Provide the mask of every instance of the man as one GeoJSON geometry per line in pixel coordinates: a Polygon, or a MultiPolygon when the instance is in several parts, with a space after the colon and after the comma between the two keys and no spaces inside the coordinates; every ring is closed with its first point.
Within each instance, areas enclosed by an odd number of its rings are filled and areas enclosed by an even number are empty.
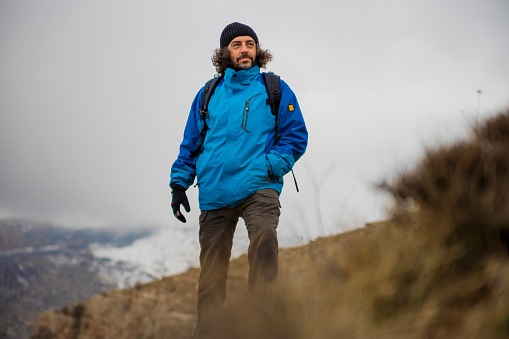
{"type": "Polygon", "coordinates": [[[295,95],[285,82],[281,80],[281,97],[277,122],[267,101],[268,95],[260,69],[265,67],[272,57],[269,51],[261,49],[257,35],[251,27],[235,22],[225,27],[220,37],[220,48],[216,50],[212,60],[217,72],[224,77],[217,86],[208,104],[208,116],[200,117],[204,87],[198,92],[191,107],[178,157],[171,169],[172,208],[176,218],[183,222],[187,222],[180,209],[181,204],[188,213],[191,208],[185,192],[193,183],[196,177],[199,190],[200,222],[199,238],[201,249],[200,257],[201,271],[198,288],[198,319],[196,333],[200,333],[206,325],[206,319],[211,310],[221,307],[225,300],[227,275],[234,233],[239,216],[244,219],[250,242],[248,250],[249,272],[249,287],[261,286],[276,279],[278,270],[278,246],[276,230],[280,213],[279,196],[283,186],[283,176],[288,173],[305,151],[307,144],[307,130],[295,95]],[[202,138],[203,145],[198,155],[193,155],[202,138]]]}

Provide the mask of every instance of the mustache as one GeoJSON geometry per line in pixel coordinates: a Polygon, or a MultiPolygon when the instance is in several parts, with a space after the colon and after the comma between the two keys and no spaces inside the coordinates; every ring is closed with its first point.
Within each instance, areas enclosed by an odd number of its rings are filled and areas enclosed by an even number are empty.
{"type": "Polygon", "coordinates": [[[253,60],[252,56],[247,53],[242,53],[244,54],[239,55],[236,60],[238,61],[242,59],[242,58],[246,58],[246,57],[250,59],[252,62],[253,60]]]}

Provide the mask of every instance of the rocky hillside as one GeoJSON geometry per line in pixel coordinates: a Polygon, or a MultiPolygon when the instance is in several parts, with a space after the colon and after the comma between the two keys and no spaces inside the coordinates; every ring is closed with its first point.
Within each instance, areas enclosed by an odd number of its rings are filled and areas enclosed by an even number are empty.
{"type": "Polygon", "coordinates": [[[96,258],[89,252],[89,245],[93,243],[108,244],[112,246],[124,246],[136,239],[145,236],[148,232],[133,231],[127,232],[86,229],[68,229],[49,224],[35,223],[17,219],[0,220],[0,338],[5,339],[29,338],[33,333],[38,316],[42,310],[60,307],[73,302],[86,300],[99,292],[117,288],[117,282],[105,273],[116,268],[105,260],[96,258]]]}
{"type": "MultiPolygon", "coordinates": [[[[319,239],[303,247],[280,250],[280,278],[268,308],[267,299],[246,296],[247,260],[244,256],[232,262],[230,272],[227,305],[217,316],[213,338],[289,338],[294,339],[383,338],[509,338],[509,109],[473,128],[470,137],[455,144],[429,149],[424,157],[415,167],[401,173],[379,186],[394,196],[394,205],[389,219],[345,234],[319,239]]],[[[195,318],[197,268],[185,273],[131,289],[97,295],[89,301],[42,313],[33,338],[189,338],[195,318]]]]}
{"type": "MultiPolygon", "coordinates": [[[[193,268],[184,273],[127,289],[101,293],[84,303],[75,303],[57,310],[44,311],[40,316],[36,334],[33,338],[130,338],[190,338],[196,318],[197,283],[200,269],[193,268]]],[[[280,250],[280,270],[292,276],[304,267],[297,264],[299,260],[305,258],[319,261],[323,250],[344,246],[353,239],[364,238],[375,227],[370,227],[331,237],[319,239],[305,246],[280,250]]],[[[228,294],[234,299],[245,293],[247,289],[248,266],[247,258],[245,255],[231,262],[228,281],[228,294]]],[[[308,270],[307,264],[313,264],[309,261],[304,265],[308,270]]]]}

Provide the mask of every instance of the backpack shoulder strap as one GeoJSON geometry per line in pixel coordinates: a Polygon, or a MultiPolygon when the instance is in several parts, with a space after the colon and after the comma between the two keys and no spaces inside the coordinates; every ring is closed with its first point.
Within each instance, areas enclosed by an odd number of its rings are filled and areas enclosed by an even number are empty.
{"type": "MultiPolygon", "coordinates": [[[[279,107],[282,95],[281,91],[280,78],[279,76],[271,72],[262,73],[266,88],[268,96],[267,102],[271,107],[272,114],[275,116],[275,138],[277,143],[279,138],[277,133],[278,131],[278,119],[279,107]]],[[[299,192],[299,190],[296,178],[292,168],[291,170],[292,174],[296,188],[297,192],[299,192]]]]}
{"type": "Polygon", "coordinates": [[[280,100],[281,102],[280,78],[279,76],[271,72],[262,73],[266,88],[268,96],[267,102],[271,107],[272,114],[276,117],[276,124],[278,115],[280,100]]]}
{"type": "Polygon", "coordinates": [[[199,154],[200,154],[203,147],[203,143],[208,129],[206,122],[206,120],[209,116],[208,109],[208,105],[213,94],[217,86],[223,78],[223,76],[216,76],[205,83],[204,89],[202,95],[202,104],[199,110],[200,116],[204,123],[204,126],[200,133],[196,146],[195,150],[190,154],[190,158],[193,159],[199,154]]]}
{"type": "Polygon", "coordinates": [[[215,76],[215,77],[211,79],[205,84],[204,89],[202,95],[202,104],[200,110],[201,119],[205,121],[205,119],[208,118],[208,105],[213,94],[216,88],[219,83],[223,78],[223,76],[215,76]]]}

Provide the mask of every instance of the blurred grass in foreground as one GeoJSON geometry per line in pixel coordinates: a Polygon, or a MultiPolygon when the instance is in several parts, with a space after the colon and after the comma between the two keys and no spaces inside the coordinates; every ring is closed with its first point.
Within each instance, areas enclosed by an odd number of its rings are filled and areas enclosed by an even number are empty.
{"type": "Polygon", "coordinates": [[[470,138],[452,145],[429,149],[416,167],[398,175],[394,180],[380,184],[381,188],[391,193],[394,199],[390,221],[367,226],[366,231],[343,235],[340,246],[331,238],[318,240],[304,251],[296,252],[291,266],[281,262],[281,278],[272,293],[264,290],[255,297],[247,297],[242,292],[230,297],[224,313],[217,318],[216,338],[332,338],[509,338],[509,262],[508,257],[509,223],[509,109],[472,129],[470,138]]]}

